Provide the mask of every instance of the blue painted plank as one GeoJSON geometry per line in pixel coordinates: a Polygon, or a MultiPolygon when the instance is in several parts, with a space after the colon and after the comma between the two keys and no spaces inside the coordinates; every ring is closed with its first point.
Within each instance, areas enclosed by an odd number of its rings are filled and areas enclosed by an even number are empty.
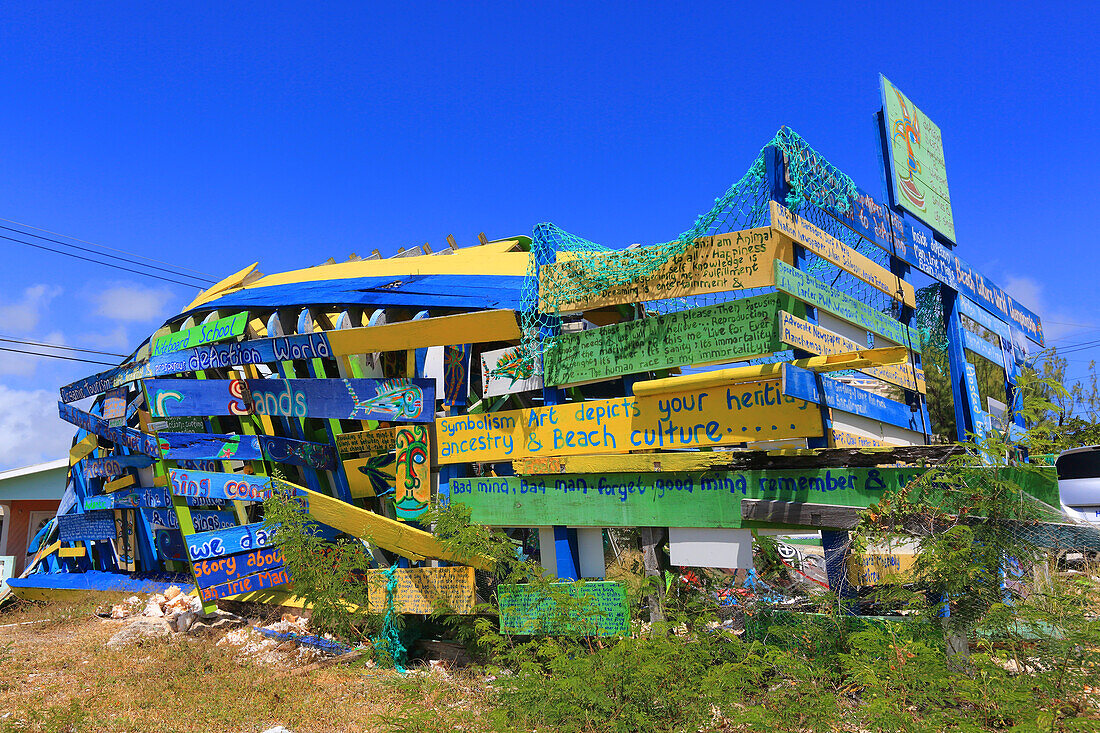
{"type": "Polygon", "coordinates": [[[37,573],[24,578],[12,578],[6,582],[14,588],[81,591],[103,591],[133,593],[162,593],[175,584],[186,594],[195,589],[190,576],[158,574],[154,577],[145,577],[101,571],[89,571],[77,573],[59,573],[53,574],[37,573]]]}
{"type": "Polygon", "coordinates": [[[83,466],[86,478],[103,478],[121,476],[126,469],[133,468],[137,469],[149,467],[153,462],[153,457],[142,455],[121,455],[104,458],[83,458],[83,466]]]}
{"type": "Polygon", "coordinates": [[[112,511],[87,511],[81,514],[70,514],[57,517],[59,539],[64,542],[108,540],[116,538],[116,530],[114,517],[112,511]]]}
{"type": "Polygon", "coordinates": [[[156,442],[153,436],[125,427],[114,428],[110,427],[107,421],[97,416],[77,409],[62,402],[58,402],[59,416],[64,420],[98,436],[105,438],[119,445],[149,456],[159,457],[156,447],[156,442]]]}
{"type": "Polygon", "coordinates": [[[998,366],[1004,368],[1004,354],[1000,346],[995,346],[976,334],[964,329],[962,333],[963,339],[963,346],[998,366]]]}
{"type": "MultiPolygon", "coordinates": [[[[83,509],[87,511],[103,509],[144,508],[163,508],[172,506],[171,497],[166,488],[152,488],[130,487],[110,493],[83,498],[83,509]]],[[[206,498],[188,497],[186,503],[190,506],[225,505],[225,500],[214,498],[206,498]]]]}
{"type": "Polygon", "coordinates": [[[250,364],[265,364],[294,359],[331,358],[332,353],[325,334],[308,335],[248,340],[234,343],[205,345],[177,352],[154,356],[141,363],[126,365],[102,372],[62,387],[60,391],[62,401],[69,402],[104,392],[113,387],[142,379],[250,364]]]}
{"type": "Polygon", "coordinates": [[[265,435],[252,436],[246,435],[179,433],[160,432],[157,437],[161,454],[165,459],[268,460],[278,463],[307,466],[324,470],[332,470],[336,464],[336,452],[332,445],[265,435]]]}
{"type": "Polygon", "coordinates": [[[230,555],[194,562],[194,574],[199,587],[206,588],[227,583],[255,573],[283,568],[284,559],[280,549],[276,547],[260,549],[235,555],[230,555]]]}
{"type": "Polygon", "coordinates": [[[784,395],[801,399],[837,410],[871,418],[885,423],[917,432],[923,432],[918,412],[912,411],[908,405],[888,399],[874,393],[848,385],[826,376],[821,376],[822,389],[817,388],[819,374],[784,363],[783,368],[782,390],[784,395]]]}
{"type": "Polygon", "coordinates": [[[230,380],[153,379],[143,382],[152,416],[187,415],[239,415],[256,414],[283,417],[307,417],[428,423],[434,421],[435,403],[435,381],[420,379],[276,379],[230,380]]]}
{"type": "Polygon", "coordinates": [[[258,502],[270,497],[273,493],[271,478],[264,476],[251,476],[243,474],[223,473],[212,473],[169,469],[169,476],[172,492],[176,496],[200,498],[214,498],[235,501],[258,502]]]}
{"type": "Polygon", "coordinates": [[[196,533],[185,537],[189,556],[193,562],[215,557],[230,555],[270,546],[276,544],[275,531],[265,529],[263,523],[261,522],[232,528],[196,533]]]}
{"type": "Polygon", "coordinates": [[[230,596],[257,591],[286,584],[291,580],[289,573],[283,567],[275,570],[266,571],[232,581],[228,583],[208,588],[201,588],[201,598],[204,603],[230,596]]]}
{"type": "MultiPolygon", "coordinates": [[[[183,537],[176,512],[172,508],[160,509],[145,508],[141,510],[142,518],[149,526],[154,538],[153,544],[156,552],[162,560],[189,562],[183,537]]],[[[194,527],[198,531],[207,531],[235,527],[237,523],[234,511],[225,511],[194,510],[190,512],[194,527]]]]}

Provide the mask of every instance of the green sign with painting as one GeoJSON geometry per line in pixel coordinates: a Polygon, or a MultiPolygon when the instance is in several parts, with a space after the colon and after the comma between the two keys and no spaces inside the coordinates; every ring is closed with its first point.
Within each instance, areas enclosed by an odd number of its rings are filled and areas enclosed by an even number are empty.
{"type": "Polygon", "coordinates": [[[624,586],[612,581],[584,581],[576,583],[551,583],[547,585],[500,585],[497,590],[500,613],[500,630],[506,634],[585,636],[626,636],[630,634],[629,612],[624,586]]]}
{"type": "Polygon", "coordinates": [[[880,75],[887,146],[889,152],[894,204],[904,208],[952,242],[957,241],[948,188],[942,139],[940,129],[885,77],[880,75]]]}
{"type": "Polygon", "coordinates": [[[243,335],[248,322],[248,311],[230,317],[222,318],[173,333],[158,337],[152,346],[152,356],[157,356],[227,339],[243,335]]]}

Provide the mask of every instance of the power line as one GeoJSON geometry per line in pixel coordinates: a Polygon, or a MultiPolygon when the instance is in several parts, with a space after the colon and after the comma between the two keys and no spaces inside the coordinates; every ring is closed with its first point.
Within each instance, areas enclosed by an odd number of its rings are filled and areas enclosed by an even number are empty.
{"type": "Polygon", "coordinates": [[[198,288],[202,287],[200,284],[184,282],[144,271],[133,269],[110,263],[97,260],[70,252],[63,251],[37,244],[17,239],[4,235],[0,235],[0,239],[7,240],[28,246],[60,254],[107,267],[129,272],[147,277],[177,284],[192,288],[198,288]]]}
{"type": "Polygon", "coordinates": [[[177,269],[190,271],[211,278],[215,277],[212,274],[188,268],[176,266],[166,262],[123,250],[106,246],[60,233],[33,226],[16,221],[0,217],[0,221],[4,221],[18,226],[43,232],[75,241],[128,255],[153,262],[168,265],[177,269]]]}
{"type": "MultiPolygon", "coordinates": [[[[97,254],[127,263],[136,265],[141,264],[129,259],[110,254],[100,253],[88,248],[75,245],[59,240],[23,231],[10,227],[0,225],[0,229],[46,241],[93,254],[97,254]]],[[[175,275],[213,284],[213,280],[209,278],[202,278],[177,271],[176,269],[171,269],[160,267],[153,265],[146,265],[146,267],[175,275]]]]}
{"type": "Polygon", "coordinates": [[[7,342],[31,346],[44,347],[66,350],[113,357],[124,358],[126,355],[102,351],[75,347],[58,344],[54,344],[0,336],[0,342],[7,342]]]}
{"type": "Polygon", "coordinates": [[[110,366],[116,366],[111,362],[105,362],[78,358],[61,355],[26,351],[4,347],[0,347],[0,351],[10,352],[42,357],[59,359],[86,363],[110,366]]]}

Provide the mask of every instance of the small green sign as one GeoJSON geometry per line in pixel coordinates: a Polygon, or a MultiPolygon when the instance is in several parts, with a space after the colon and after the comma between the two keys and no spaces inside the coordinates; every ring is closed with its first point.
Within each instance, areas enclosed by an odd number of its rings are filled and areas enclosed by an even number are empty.
{"type": "Polygon", "coordinates": [[[576,583],[552,583],[547,586],[535,585],[500,585],[497,591],[500,614],[500,631],[506,634],[575,636],[628,636],[630,632],[630,619],[625,590],[619,583],[612,581],[584,581],[576,583]]]}
{"type": "Polygon", "coordinates": [[[665,314],[557,336],[544,357],[545,383],[553,385],[574,384],[681,366],[728,362],[772,353],[783,348],[777,337],[777,312],[782,308],[789,308],[793,300],[784,294],[770,293],[764,295],[734,300],[709,306],[665,314]]]}
{"type": "Polygon", "coordinates": [[[899,90],[887,79],[880,75],[886,133],[892,173],[893,203],[907,210],[952,242],[957,241],[947,181],[944,154],[940,129],[899,90]]]}
{"type": "Polygon", "coordinates": [[[152,350],[152,356],[157,356],[227,339],[243,335],[248,322],[248,312],[242,312],[233,316],[219,319],[174,333],[158,337],[154,343],[152,350]]]}

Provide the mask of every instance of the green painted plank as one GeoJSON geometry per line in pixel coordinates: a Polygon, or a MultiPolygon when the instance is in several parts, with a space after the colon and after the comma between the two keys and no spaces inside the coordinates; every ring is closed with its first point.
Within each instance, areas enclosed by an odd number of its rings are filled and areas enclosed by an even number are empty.
{"type": "Polygon", "coordinates": [[[551,583],[548,587],[539,585],[500,585],[497,590],[500,613],[500,631],[506,634],[587,636],[626,636],[630,634],[630,619],[625,590],[619,583],[612,581],[584,581],[577,583],[551,583]]]}
{"type": "Polygon", "coordinates": [[[622,474],[586,474],[452,479],[450,483],[451,502],[467,504],[472,510],[471,520],[479,524],[516,527],[556,525],[614,527],[651,526],[713,528],[741,528],[741,498],[768,499],[866,507],[878,501],[886,490],[898,489],[923,473],[924,469],[889,468],[835,469],[636,473],[622,474]]]}
{"type": "Polygon", "coordinates": [[[734,361],[772,353],[783,348],[777,337],[776,321],[777,311],[790,308],[791,298],[778,292],[665,314],[557,336],[544,357],[545,382],[552,385],[574,384],[673,367],[734,361]]]}
{"type": "Polygon", "coordinates": [[[227,339],[243,335],[248,322],[248,311],[232,316],[215,320],[157,338],[153,345],[151,356],[157,356],[227,339]]]}
{"type": "Polygon", "coordinates": [[[905,345],[919,351],[921,347],[920,337],[915,329],[908,329],[905,325],[843,292],[812,277],[782,262],[777,262],[775,266],[776,288],[781,291],[859,326],[900,345],[905,345]],[[911,342],[906,339],[907,330],[911,342]]]}

